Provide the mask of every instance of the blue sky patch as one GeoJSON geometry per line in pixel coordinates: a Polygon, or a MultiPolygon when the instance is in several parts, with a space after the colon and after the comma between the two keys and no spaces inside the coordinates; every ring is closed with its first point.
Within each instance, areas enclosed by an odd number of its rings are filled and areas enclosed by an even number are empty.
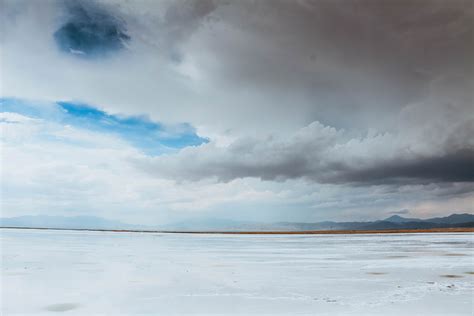
{"type": "Polygon", "coordinates": [[[156,155],[190,146],[196,146],[208,142],[208,138],[203,138],[197,135],[194,127],[189,124],[185,123],[168,126],[153,121],[145,116],[123,116],[110,114],[97,108],[83,104],[68,102],[59,102],[51,104],[39,104],[22,100],[6,98],[0,98],[0,112],[12,112],[34,118],[41,118],[41,119],[92,131],[118,136],[140,149],[147,154],[156,155]]]}

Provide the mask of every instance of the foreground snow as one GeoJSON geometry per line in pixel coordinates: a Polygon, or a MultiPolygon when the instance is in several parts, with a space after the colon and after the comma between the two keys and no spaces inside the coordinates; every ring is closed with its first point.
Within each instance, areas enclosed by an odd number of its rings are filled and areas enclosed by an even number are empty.
{"type": "Polygon", "coordinates": [[[155,315],[186,314],[249,314],[374,315],[467,315],[473,314],[474,274],[474,235],[467,233],[448,234],[344,235],[207,235],[15,230],[2,229],[1,312],[5,315],[16,313],[25,314],[58,313],[87,315],[98,314],[151,314],[155,315]]]}

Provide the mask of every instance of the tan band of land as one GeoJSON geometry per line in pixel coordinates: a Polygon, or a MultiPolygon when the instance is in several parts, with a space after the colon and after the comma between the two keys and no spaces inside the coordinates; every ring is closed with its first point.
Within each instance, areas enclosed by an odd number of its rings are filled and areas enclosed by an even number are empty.
{"type": "Polygon", "coordinates": [[[474,227],[458,228],[443,228],[421,229],[394,229],[372,230],[325,230],[303,231],[171,231],[149,230],[124,230],[116,229],[118,230],[108,229],[79,229],[57,228],[22,227],[0,227],[4,229],[21,229],[44,230],[55,230],[78,231],[88,231],[111,232],[126,232],[149,233],[189,234],[236,234],[259,235],[284,235],[307,234],[386,234],[409,233],[460,233],[464,232],[469,233],[474,233],[474,227]]]}
{"type": "Polygon", "coordinates": [[[384,230],[327,230],[305,231],[272,231],[264,232],[266,231],[258,232],[227,232],[233,234],[373,234],[408,233],[438,233],[461,232],[467,232],[474,233],[474,228],[435,228],[433,229],[404,229],[394,230],[390,229],[384,230]]]}

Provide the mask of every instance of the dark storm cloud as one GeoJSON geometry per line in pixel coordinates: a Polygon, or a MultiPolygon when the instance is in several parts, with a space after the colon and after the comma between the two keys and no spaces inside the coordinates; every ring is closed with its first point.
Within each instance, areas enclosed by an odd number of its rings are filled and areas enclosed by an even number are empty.
{"type": "Polygon", "coordinates": [[[248,139],[236,141],[227,147],[216,147],[211,144],[182,150],[178,155],[153,158],[137,163],[141,168],[160,176],[182,180],[197,180],[212,178],[225,182],[240,178],[258,178],[262,180],[281,181],[292,179],[304,179],[311,182],[360,186],[421,184],[461,182],[474,182],[474,147],[472,140],[474,121],[454,129],[457,135],[447,135],[427,152],[419,149],[416,141],[411,144],[387,134],[359,139],[351,139],[343,132],[314,123],[288,138],[277,139],[269,138],[264,140],[248,139]]]}
{"type": "Polygon", "coordinates": [[[124,21],[113,15],[104,7],[93,1],[82,0],[80,1],[69,1],[65,2],[65,8],[67,17],[67,21],[54,33],[54,38],[61,49],[66,52],[77,56],[89,58],[103,56],[124,49],[125,43],[131,39],[127,33],[124,21]]]}
{"type": "Polygon", "coordinates": [[[199,180],[207,178],[215,178],[225,182],[240,178],[252,177],[272,181],[282,181],[290,179],[304,179],[320,183],[360,185],[380,185],[393,184],[397,185],[460,182],[474,182],[474,149],[470,148],[460,151],[433,157],[421,157],[409,159],[394,158],[389,161],[371,161],[372,167],[361,167],[360,169],[355,165],[338,161],[332,161],[326,157],[318,157],[317,153],[293,152],[282,152],[277,149],[271,152],[271,148],[263,159],[258,152],[240,153],[232,147],[228,153],[216,153],[216,160],[201,160],[200,153],[194,153],[187,156],[175,157],[175,164],[160,157],[152,162],[145,163],[141,162],[141,167],[158,175],[183,180],[199,180]]]}
{"type": "Polygon", "coordinates": [[[467,148],[463,150],[446,154],[441,156],[431,157],[422,157],[406,160],[400,159],[395,159],[389,162],[377,164],[370,168],[359,170],[343,170],[338,170],[336,176],[327,179],[336,183],[353,183],[376,184],[405,183],[428,183],[451,182],[474,182],[474,148],[467,148]]]}
{"type": "MultiPolygon", "coordinates": [[[[159,158],[148,167],[172,178],[197,180],[213,176],[221,181],[252,177],[268,180],[304,179],[321,183],[362,185],[448,183],[474,181],[472,86],[474,45],[473,36],[473,1],[437,1],[316,0],[312,1],[242,1],[219,5],[212,13],[215,28],[208,31],[214,36],[209,50],[219,58],[210,62],[209,69],[219,85],[229,84],[236,95],[256,88],[272,96],[303,95],[307,102],[290,98],[290,102],[274,102],[266,109],[268,114],[281,110],[288,115],[279,119],[302,115],[311,122],[317,120],[336,127],[390,130],[396,140],[388,137],[384,144],[371,145],[372,139],[361,140],[358,146],[348,146],[352,142],[341,138],[340,133],[317,128],[313,134],[276,140],[252,140],[238,141],[225,148],[207,146],[182,152],[174,161],[159,158]],[[364,156],[357,153],[365,150],[364,156]]],[[[251,111],[259,113],[260,104],[250,104],[251,111]]]]}
{"type": "Polygon", "coordinates": [[[166,45],[167,44],[171,46],[166,48],[169,50],[169,56],[173,61],[178,63],[182,61],[182,55],[178,48],[171,43],[178,43],[182,41],[192,34],[199,27],[199,23],[215,9],[216,5],[213,0],[196,0],[194,1],[176,1],[167,9],[162,22],[162,27],[165,33],[164,37],[166,45]]]}
{"type": "Polygon", "coordinates": [[[473,11],[472,1],[457,0],[451,1],[376,1],[372,0],[342,1],[317,0],[313,1],[238,1],[220,5],[212,15],[217,21],[212,23],[209,32],[212,36],[210,53],[218,57],[205,65],[216,77],[217,84],[228,84],[237,91],[255,89],[271,94],[293,95],[298,102],[274,102],[273,109],[281,107],[294,107],[300,110],[292,115],[304,115],[308,123],[317,120],[339,127],[376,125],[387,116],[395,114],[408,103],[418,101],[432,81],[444,76],[455,76],[472,77],[473,35],[473,11]],[[350,110],[350,115],[340,112],[350,110]]]}
{"type": "Polygon", "coordinates": [[[135,40],[152,48],[158,56],[165,56],[167,61],[177,65],[182,62],[184,57],[184,52],[182,46],[188,41],[191,36],[199,30],[201,26],[210,21],[210,16],[217,7],[217,1],[209,0],[181,0],[179,1],[151,1],[120,3],[121,5],[113,8],[126,18],[133,36],[135,40]]]}

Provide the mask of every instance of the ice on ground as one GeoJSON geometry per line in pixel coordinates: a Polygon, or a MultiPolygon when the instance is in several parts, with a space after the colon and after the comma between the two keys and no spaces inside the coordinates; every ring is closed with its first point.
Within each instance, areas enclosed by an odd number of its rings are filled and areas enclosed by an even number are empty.
{"type": "Polygon", "coordinates": [[[474,311],[474,235],[467,233],[417,234],[336,235],[206,235],[21,230],[1,229],[1,315],[20,314],[63,314],[67,315],[126,314],[180,315],[184,314],[255,315],[381,315],[471,315],[474,311]]]}

